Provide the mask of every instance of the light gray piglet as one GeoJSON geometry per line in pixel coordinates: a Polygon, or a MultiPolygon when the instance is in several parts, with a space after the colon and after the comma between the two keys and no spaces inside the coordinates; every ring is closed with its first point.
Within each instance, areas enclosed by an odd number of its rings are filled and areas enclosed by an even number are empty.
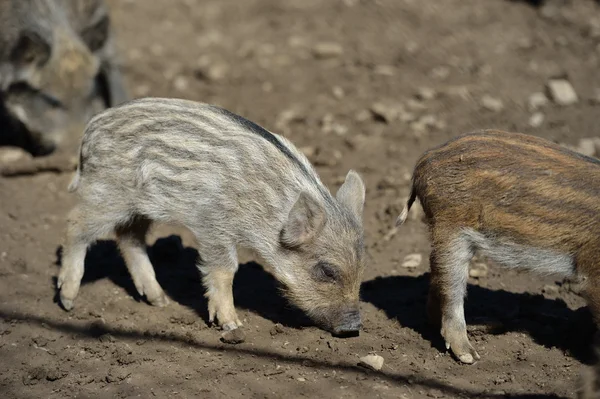
{"type": "Polygon", "coordinates": [[[58,280],[61,302],[68,311],[72,308],[84,273],[84,260],[88,246],[101,236],[114,231],[121,251],[138,292],[152,304],[160,306],[167,304],[167,298],[158,283],[145,249],[145,236],[152,222],[174,223],[185,226],[196,236],[202,261],[199,265],[208,300],[209,320],[215,320],[227,331],[241,325],[233,305],[232,284],[238,265],[236,247],[244,247],[253,250],[269,271],[285,285],[288,298],[322,327],[336,334],[355,334],[360,330],[359,291],[364,265],[364,239],[362,221],[365,187],[358,174],[351,170],[334,198],[322,183],[307,159],[288,140],[220,107],[176,99],[147,98],[130,102],[103,112],[90,121],[83,136],[78,170],[69,189],[78,193],[79,201],[70,214],[62,264],[58,280]]]}

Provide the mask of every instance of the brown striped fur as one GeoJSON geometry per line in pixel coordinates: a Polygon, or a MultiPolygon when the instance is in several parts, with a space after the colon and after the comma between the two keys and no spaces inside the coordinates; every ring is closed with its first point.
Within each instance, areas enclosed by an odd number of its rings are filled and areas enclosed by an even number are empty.
{"type": "Polygon", "coordinates": [[[540,138],[523,134],[487,130],[458,137],[439,147],[428,151],[419,159],[414,170],[411,194],[407,205],[398,219],[398,225],[403,223],[414,200],[418,198],[422,204],[430,230],[432,246],[431,262],[431,285],[428,303],[429,315],[433,322],[439,324],[447,344],[462,362],[470,363],[480,357],[468,341],[464,319],[463,300],[466,293],[469,261],[477,250],[503,266],[532,270],[549,274],[579,274],[587,278],[586,297],[596,318],[600,317],[600,277],[598,239],[600,232],[600,162],[540,138]]]}

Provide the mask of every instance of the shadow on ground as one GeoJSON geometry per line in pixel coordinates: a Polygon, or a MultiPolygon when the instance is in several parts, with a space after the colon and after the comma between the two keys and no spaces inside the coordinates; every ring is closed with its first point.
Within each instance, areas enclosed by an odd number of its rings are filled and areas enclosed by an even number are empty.
{"type": "MultiPolygon", "coordinates": [[[[548,299],[539,294],[521,293],[513,293],[502,290],[493,290],[474,285],[469,285],[465,309],[466,320],[471,334],[502,334],[509,331],[520,331],[528,334],[538,343],[546,347],[556,347],[566,351],[579,360],[588,364],[594,361],[590,348],[595,328],[587,306],[573,312],[561,299],[548,299]]],[[[401,276],[378,277],[362,284],[362,299],[385,311],[387,316],[397,320],[401,326],[413,329],[425,339],[434,343],[439,350],[444,350],[444,344],[439,331],[427,322],[426,311],[426,302],[429,278],[429,273],[417,277],[401,276]]]]}
{"type": "MultiPolygon", "coordinates": [[[[208,323],[207,303],[197,266],[200,256],[195,248],[183,246],[180,236],[172,235],[158,240],[148,248],[148,253],[155,270],[158,282],[170,298],[182,305],[192,309],[208,323]]],[[[247,309],[271,321],[290,327],[299,328],[312,325],[311,321],[300,311],[287,302],[280,293],[280,284],[257,263],[250,262],[240,265],[234,281],[234,294],[235,304],[238,309],[247,309]]],[[[88,250],[85,263],[85,273],[82,281],[82,285],[104,278],[108,278],[117,285],[125,289],[130,295],[138,300],[144,300],[137,292],[114,240],[103,240],[98,242],[88,250]]],[[[62,250],[60,247],[57,251],[57,265],[61,264],[62,250]]],[[[59,301],[57,295],[54,301],[59,301]]],[[[79,295],[86,295],[81,291],[79,295]]]]}
{"type": "MultiPolygon", "coordinates": [[[[546,347],[557,347],[568,352],[577,359],[588,364],[594,360],[589,349],[595,329],[587,307],[574,311],[568,308],[562,300],[545,299],[542,295],[512,293],[504,290],[492,290],[471,284],[468,289],[468,299],[465,304],[466,319],[472,334],[502,334],[508,331],[520,331],[528,334],[538,343],[546,347]]],[[[379,277],[363,283],[361,291],[362,299],[385,311],[387,316],[398,321],[401,326],[413,329],[441,350],[445,348],[439,332],[427,323],[425,307],[428,284],[428,274],[416,277],[406,276],[379,277]]],[[[207,322],[207,305],[199,273],[196,265],[200,257],[195,248],[183,246],[180,237],[173,235],[158,240],[147,250],[155,269],[158,281],[171,299],[193,310],[207,322]]],[[[236,307],[249,310],[273,322],[296,328],[313,325],[307,317],[283,298],[276,280],[256,263],[252,262],[240,266],[234,282],[234,295],[236,307]]],[[[114,241],[100,241],[89,250],[82,285],[107,277],[123,288],[134,298],[142,300],[135,288],[114,241]]],[[[60,248],[57,252],[57,265],[61,260],[60,248]]]]}
{"type": "Polygon", "coordinates": [[[560,398],[559,396],[544,394],[518,394],[502,393],[496,394],[471,390],[459,389],[440,381],[420,375],[396,373],[385,371],[374,372],[358,367],[356,363],[346,362],[339,362],[335,363],[300,355],[292,356],[255,348],[245,348],[238,346],[214,345],[198,341],[187,335],[173,332],[169,333],[149,333],[127,329],[114,328],[101,323],[93,322],[85,326],[68,322],[59,322],[43,317],[5,309],[0,309],[0,320],[5,320],[11,322],[23,322],[77,336],[96,338],[109,334],[115,338],[134,342],[141,339],[148,340],[155,340],[193,347],[194,349],[215,350],[242,355],[272,359],[273,363],[284,364],[304,365],[309,364],[311,368],[325,371],[343,371],[364,374],[376,373],[376,376],[391,383],[440,390],[445,396],[452,395],[472,398],[477,397],[496,398],[494,397],[512,398],[560,398]]]}

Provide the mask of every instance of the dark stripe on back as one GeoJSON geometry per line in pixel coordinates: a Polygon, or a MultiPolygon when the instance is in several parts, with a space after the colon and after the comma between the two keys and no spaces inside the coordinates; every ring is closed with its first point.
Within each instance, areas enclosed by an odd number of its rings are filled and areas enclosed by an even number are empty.
{"type": "Polygon", "coordinates": [[[243,127],[247,130],[263,138],[273,145],[281,152],[294,164],[300,169],[304,176],[310,179],[315,184],[326,200],[331,201],[331,195],[318,182],[313,173],[307,169],[305,165],[273,134],[257,124],[245,118],[223,108],[209,104],[209,108],[227,117],[235,123],[243,127]]]}
{"type": "Polygon", "coordinates": [[[289,159],[300,167],[305,174],[309,176],[309,174],[305,167],[290,151],[286,146],[281,143],[275,135],[253,122],[249,120],[220,107],[209,105],[208,107],[223,115],[225,115],[235,123],[242,126],[249,131],[260,136],[272,144],[289,159]]]}

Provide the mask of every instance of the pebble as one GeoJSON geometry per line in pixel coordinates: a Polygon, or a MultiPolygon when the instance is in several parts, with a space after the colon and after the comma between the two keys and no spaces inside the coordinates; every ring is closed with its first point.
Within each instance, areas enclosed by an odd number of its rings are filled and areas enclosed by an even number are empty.
{"type": "Polygon", "coordinates": [[[313,146],[305,146],[299,148],[302,153],[308,158],[311,158],[316,155],[317,152],[317,148],[313,146]]]}
{"type": "Polygon", "coordinates": [[[278,334],[284,333],[284,331],[283,327],[280,323],[276,323],[271,329],[270,331],[270,335],[274,336],[278,334]]]}
{"type": "Polygon", "coordinates": [[[532,114],[530,118],[529,119],[529,126],[533,128],[537,128],[541,126],[543,123],[545,118],[544,114],[540,112],[535,112],[537,113],[532,114]]]}
{"type": "Polygon", "coordinates": [[[384,362],[384,358],[378,355],[366,355],[368,356],[361,357],[359,362],[358,365],[372,370],[378,371],[382,369],[384,362]]]}
{"type": "Polygon", "coordinates": [[[225,79],[229,72],[229,66],[223,63],[212,63],[206,60],[201,60],[198,66],[195,71],[196,78],[202,80],[210,82],[214,82],[221,81],[225,79]]]}
{"type": "Polygon", "coordinates": [[[316,44],[313,48],[313,54],[316,58],[321,59],[335,58],[343,55],[343,47],[337,43],[331,42],[322,42],[316,44]]]}
{"type": "Polygon", "coordinates": [[[557,104],[562,106],[566,106],[574,104],[578,102],[578,97],[573,87],[569,81],[562,79],[552,79],[547,84],[547,88],[549,95],[553,101],[557,104]]]}
{"type": "Polygon", "coordinates": [[[547,106],[549,102],[549,101],[545,94],[541,92],[537,92],[530,95],[528,101],[528,106],[531,111],[535,111],[547,106]]]}
{"type": "Polygon", "coordinates": [[[580,153],[584,155],[592,157],[596,155],[596,151],[597,145],[600,145],[600,138],[583,138],[579,140],[576,150],[580,153]]]}
{"type": "Polygon", "coordinates": [[[334,86],[332,89],[332,93],[333,95],[336,99],[340,99],[344,98],[345,94],[345,93],[342,87],[338,86],[334,86]]]}
{"type": "Polygon", "coordinates": [[[395,108],[387,104],[379,102],[371,106],[370,110],[376,120],[379,120],[384,122],[389,123],[396,119],[397,115],[397,112],[395,108]]]}
{"type": "Polygon", "coordinates": [[[27,159],[31,159],[33,157],[29,153],[22,149],[17,147],[2,147],[0,150],[0,163],[10,163],[18,161],[27,159]]]}
{"type": "Polygon", "coordinates": [[[239,344],[245,342],[245,334],[242,329],[238,328],[232,330],[226,331],[221,334],[221,341],[225,343],[232,344],[239,344]]]}
{"type": "Polygon", "coordinates": [[[373,71],[376,75],[387,76],[394,76],[396,73],[396,68],[390,65],[378,65],[374,67],[373,71]]]}
{"type": "Polygon", "coordinates": [[[419,267],[422,261],[422,255],[419,253],[414,253],[406,256],[403,261],[401,265],[404,268],[415,268],[419,267]]]}
{"type": "Polygon", "coordinates": [[[542,292],[545,294],[552,295],[558,295],[559,293],[559,287],[553,284],[548,284],[550,285],[546,285],[542,288],[542,292]]]}
{"type": "Polygon", "coordinates": [[[189,82],[187,78],[183,76],[178,76],[174,79],[173,84],[174,88],[179,91],[185,91],[188,87],[189,82]]]}
{"type": "Polygon", "coordinates": [[[445,66],[435,66],[430,73],[431,77],[441,80],[445,79],[450,75],[450,71],[449,67],[445,66]]]}
{"type": "Polygon", "coordinates": [[[493,112],[499,112],[503,110],[504,109],[504,105],[502,101],[500,99],[493,97],[489,95],[484,95],[481,99],[481,105],[483,108],[493,112]]]}
{"type": "Polygon", "coordinates": [[[473,278],[483,278],[487,276],[488,272],[488,268],[486,264],[482,263],[474,263],[470,268],[469,272],[469,276],[473,278]]]}
{"type": "Polygon", "coordinates": [[[432,88],[428,87],[422,87],[420,88],[419,88],[416,94],[416,98],[422,101],[426,101],[433,100],[437,95],[436,91],[432,88]]]}

